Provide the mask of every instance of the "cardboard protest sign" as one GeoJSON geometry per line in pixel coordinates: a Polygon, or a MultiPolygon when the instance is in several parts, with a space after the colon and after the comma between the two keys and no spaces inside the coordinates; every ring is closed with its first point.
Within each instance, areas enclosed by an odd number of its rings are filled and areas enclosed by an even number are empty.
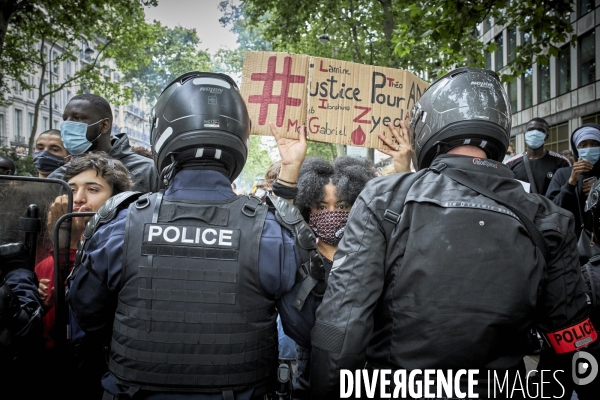
{"type": "Polygon", "coordinates": [[[324,142],[383,149],[383,144],[376,133],[388,131],[386,124],[391,121],[397,128],[401,120],[407,121],[410,110],[429,85],[408,71],[360,64],[330,59],[284,53],[246,52],[242,81],[242,95],[247,103],[253,124],[252,134],[270,135],[268,123],[274,121],[285,137],[298,137],[297,128],[304,123],[309,131],[309,139],[324,142]]]}
{"type": "Polygon", "coordinates": [[[268,122],[273,122],[279,127],[286,126],[282,131],[287,132],[291,130],[291,134],[283,136],[297,138],[298,134],[290,126],[298,127],[306,122],[308,71],[309,56],[284,53],[264,52],[246,52],[244,63],[241,88],[242,95],[247,105],[252,123],[252,134],[271,136],[268,122]]]}

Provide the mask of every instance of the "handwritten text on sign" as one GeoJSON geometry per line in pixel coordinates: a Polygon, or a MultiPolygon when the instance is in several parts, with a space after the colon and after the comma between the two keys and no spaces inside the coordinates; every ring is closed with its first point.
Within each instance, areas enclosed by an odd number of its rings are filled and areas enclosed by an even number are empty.
{"type": "Polygon", "coordinates": [[[408,71],[364,65],[336,60],[284,53],[248,52],[245,59],[242,86],[242,93],[247,102],[253,125],[252,134],[270,135],[268,123],[273,122],[278,126],[286,137],[297,137],[297,128],[306,123],[310,139],[325,142],[377,148],[382,148],[383,144],[377,137],[377,133],[388,130],[385,125],[391,121],[397,128],[401,120],[408,118],[408,113],[428,85],[408,71]]]}

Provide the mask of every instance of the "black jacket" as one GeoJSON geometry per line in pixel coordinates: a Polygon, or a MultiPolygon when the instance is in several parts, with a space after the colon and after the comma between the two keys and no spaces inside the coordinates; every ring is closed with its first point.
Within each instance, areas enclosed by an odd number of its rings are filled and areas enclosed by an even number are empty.
{"type": "Polygon", "coordinates": [[[545,196],[559,206],[569,211],[574,215],[575,223],[575,233],[578,237],[582,229],[582,217],[587,229],[591,231],[591,226],[586,219],[584,211],[587,197],[582,190],[583,180],[593,176],[600,177],[600,162],[597,162],[588,173],[580,175],[577,185],[572,185],[568,183],[572,171],[572,167],[566,167],[558,169],[554,175],[545,196]]]}
{"type": "Polygon", "coordinates": [[[442,163],[463,173],[517,207],[531,219],[542,233],[550,253],[546,261],[534,245],[520,221],[504,207],[445,176],[430,171],[416,181],[408,192],[400,220],[387,239],[383,233],[383,216],[398,186],[399,174],[378,178],[369,182],[353,206],[343,238],[336,253],[328,287],[317,313],[317,321],[312,333],[311,386],[317,398],[339,397],[339,369],[360,369],[367,363],[374,368],[397,369],[480,369],[513,370],[518,367],[527,351],[527,332],[534,323],[541,331],[552,331],[582,321],[588,314],[584,286],[578,265],[572,215],[541,196],[526,193],[508,168],[500,163],[465,156],[445,155],[437,158],[431,167],[442,163]]]}
{"type": "MultiPolygon", "coordinates": [[[[130,146],[128,138],[125,133],[111,136],[112,149],[106,154],[122,162],[129,172],[134,185],[131,190],[138,191],[143,193],[148,192],[156,192],[159,188],[159,182],[158,175],[153,160],[135,153],[130,146]]],[[[64,176],[66,168],[69,164],[60,167],[50,174],[47,178],[60,179],[64,176]]]]}

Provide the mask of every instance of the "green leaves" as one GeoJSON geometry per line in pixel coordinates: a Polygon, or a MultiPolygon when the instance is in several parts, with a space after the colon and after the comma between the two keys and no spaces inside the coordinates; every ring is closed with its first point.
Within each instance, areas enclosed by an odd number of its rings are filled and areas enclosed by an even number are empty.
{"type": "Polygon", "coordinates": [[[206,71],[211,70],[210,56],[206,51],[197,49],[201,43],[195,30],[181,27],[168,28],[155,21],[149,28],[148,34],[149,42],[144,49],[145,58],[139,64],[129,65],[124,74],[124,80],[131,82],[133,92],[138,96],[145,96],[152,102],[159,96],[165,86],[176,78],[186,72],[193,70],[206,71]]]}
{"type": "Polygon", "coordinates": [[[32,150],[41,103],[50,96],[58,94],[64,89],[69,89],[74,93],[88,90],[104,97],[117,104],[131,100],[132,88],[115,79],[115,72],[146,64],[151,60],[146,51],[154,39],[151,29],[145,21],[143,5],[156,4],[155,0],[20,0],[11,2],[0,1],[0,11],[4,19],[0,18],[0,103],[5,102],[12,88],[8,86],[8,78],[19,83],[23,90],[33,90],[36,95],[33,124],[29,139],[29,149],[32,150]],[[71,71],[62,73],[62,79],[49,79],[48,71],[57,68],[56,72],[64,71],[68,63],[71,71]],[[94,51],[90,56],[85,56],[84,51],[89,48],[94,51]]]}
{"type": "MultiPolygon", "coordinates": [[[[523,1],[491,0],[472,2],[449,0],[441,0],[430,2],[430,6],[424,9],[408,0],[403,0],[394,4],[404,11],[402,23],[397,25],[394,32],[395,54],[402,59],[409,58],[414,72],[427,71],[431,74],[442,73],[457,66],[465,65],[483,68],[486,53],[492,53],[498,50],[496,42],[483,43],[483,32],[476,32],[475,28],[485,20],[493,18],[496,25],[507,24],[517,29],[523,36],[522,44],[516,48],[513,59],[499,73],[504,81],[521,76],[539,55],[541,61],[547,61],[546,50],[549,56],[558,56],[558,45],[566,41],[573,32],[568,16],[572,10],[573,2],[546,0],[527,0],[523,1]],[[408,52],[403,43],[414,40],[408,52]]],[[[576,40],[575,35],[571,35],[570,43],[575,44],[576,40]]]]}

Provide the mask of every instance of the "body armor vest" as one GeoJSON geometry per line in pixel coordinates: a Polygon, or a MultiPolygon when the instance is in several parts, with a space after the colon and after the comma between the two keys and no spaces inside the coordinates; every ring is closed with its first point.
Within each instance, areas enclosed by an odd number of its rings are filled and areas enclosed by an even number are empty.
{"type": "Polygon", "coordinates": [[[118,382],[137,385],[146,390],[182,392],[220,392],[224,390],[243,390],[267,383],[276,375],[278,347],[274,299],[264,291],[259,280],[258,253],[267,207],[253,196],[235,197],[225,201],[197,202],[186,200],[172,200],[158,193],[132,204],[129,208],[124,246],[123,281],[114,322],[109,369],[118,382]]]}

